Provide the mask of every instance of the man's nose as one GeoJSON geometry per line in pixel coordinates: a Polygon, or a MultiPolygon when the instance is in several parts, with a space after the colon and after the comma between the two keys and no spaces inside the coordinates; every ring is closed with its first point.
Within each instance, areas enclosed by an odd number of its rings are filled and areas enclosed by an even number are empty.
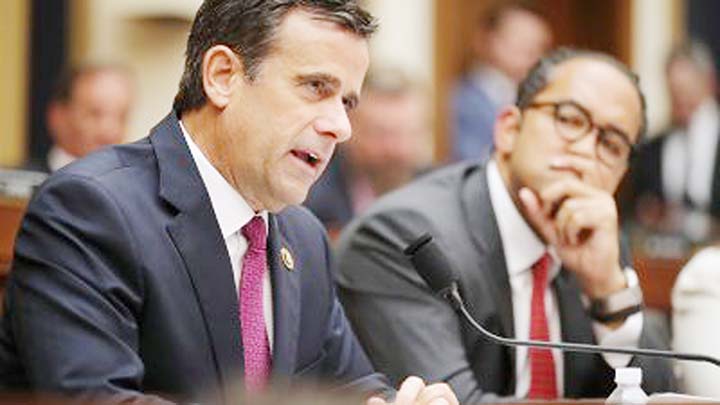
{"type": "Polygon", "coordinates": [[[331,107],[319,118],[315,121],[315,130],[319,133],[331,136],[337,139],[337,142],[344,142],[350,139],[352,132],[350,121],[347,111],[342,103],[337,103],[331,107]]]}
{"type": "Polygon", "coordinates": [[[574,141],[569,142],[568,148],[572,153],[590,158],[595,158],[598,139],[601,130],[598,126],[593,126],[583,135],[574,141]]]}

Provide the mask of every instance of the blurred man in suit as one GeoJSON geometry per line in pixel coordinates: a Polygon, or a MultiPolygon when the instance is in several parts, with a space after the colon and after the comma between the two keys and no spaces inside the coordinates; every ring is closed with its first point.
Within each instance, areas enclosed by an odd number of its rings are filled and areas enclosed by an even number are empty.
{"type": "Polygon", "coordinates": [[[468,72],[456,83],[451,100],[452,158],[456,160],[488,157],[492,145],[493,128],[495,117],[502,107],[513,102],[518,85],[530,69],[550,46],[552,39],[551,31],[544,19],[532,9],[519,2],[504,2],[488,11],[480,20],[473,37],[472,43],[475,62],[468,72]]]}
{"type": "MultiPolygon", "coordinates": [[[[375,28],[372,17],[352,0],[281,1],[207,0],[199,8],[188,41],[185,70],[171,112],[140,142],[106,149],[75,163],[48,179],[30,204],[19,233],[0,332],[0,384],[19,389],[111,396],[111,401],[149,400],[148,392],[187,402],[201,401],[204,392],[217,393],[242,380],[249,393],[263,391],[272,382],[290,384],[315,379],[372,393],[387,389],[382,378],[373,371],[336,298],[325,231],[311,214],[295,205],[301,203],[331,157],[336,145],[352,135],[347,113],[355,107],[369,61],[367,39],[375,28]]],[[[426,386],[419,378],[406,380],[397,394],[398,404],[457,403],[446,384],[426,386]]],[[[225,402],[236,403],[242,399],[225,397],[225,402]]],[[[376,397],[371,404],[386,403],[376,397]]]]}
{"type": "Polygon", "coordinates": [[[363,89],[362,102],[350,117],[354,135],[350,141],[342,145],[324,174],[312,188],[305,204],[326,226],[331,236],[336,236],[345,224],[368,207],[377,197],[408,182],[429,162],[429,144],[426,105],[418,88],[399,70],[378,70],[369,74],[363,89]]]}
{"type": "Polygon", "coordinates": [[[488,329],[500,335],[524,339],[593,343],[630,347],[657,347],[662,345],[643,322],[642,297],[635,272],[621,259],[617,211],[613,194],[625,172],[631,150],[645,129],[645,108],[637,77],[619,62],[604,54],[563,49],[544,57],[520,85],[517,104],[503,108],[495,123],[495,151],[488,163],[468,162],[442,169],[384,197],[362,217],[350,224],[338,243],[340,297],[375,367],[397,380],[410,373],[449,382],[463,403],[476,403],[496,395],[523,398],[606,397],[613,388],[613,367],[642,366],[644,388],[649,392],[672,390],[674,381],[669,365],[661,361],[620,355],[596,355],[523,348],[513,349],[489,342],[462,321],[446,302],[433,294],[401,251],[425,231],[435,237],[460,275],[460,287],[471,314],[488,329]],[[403,342],[392,347],[388,341],[403,342]]]}
{"type": "Polygon", "coordinates": [[[78,158],[82,157],[105,146],[121,143],[125,138],[127,125],[133,99],[133,83],[129,70],[117,65],[95,65],[89,64],[70,68],[60,76],[55,91],[48,106],[46,118],[49,132],[54,144],[46,159],[47,171],[55,171],[78,158]]]}
{"type": "Polygon", "coordinates": [[[709,48],[700,42],[695,41],[675,47],[670,53],[666,63],[666,75],[671,104],[672,120],[671,127],[640,148],[633,162],[630,179],[632,188],[629,193],[631,212],[640,218],[654,212],[659,205],[682,207],[709,213],[720,218],[720,157],[718,153],[720,132],[720,113],[716,99],[716,74],[713,56],[709,48]]]}

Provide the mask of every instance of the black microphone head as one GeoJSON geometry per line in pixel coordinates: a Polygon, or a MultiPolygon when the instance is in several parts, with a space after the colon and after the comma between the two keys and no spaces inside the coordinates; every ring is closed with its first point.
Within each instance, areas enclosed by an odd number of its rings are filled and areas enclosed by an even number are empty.
{"type": "Polygon", "coordinates": [[[430,234],[425,233],[414,241],[404,250],[404,254],[409,258],[416,270],[434,292],[439,293],[445,293],[448,289],[457,284],[459,278],[457,274],[451,266],[446,256],[439,247],[430,234]]]}

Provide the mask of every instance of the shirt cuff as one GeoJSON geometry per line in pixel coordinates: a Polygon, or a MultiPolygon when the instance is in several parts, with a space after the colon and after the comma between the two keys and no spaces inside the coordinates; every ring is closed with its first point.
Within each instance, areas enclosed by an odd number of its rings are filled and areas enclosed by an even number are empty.
{"type": "MultiPolygon", "coordinates": [[[[638,312],[628,317],[618,329],[612,329],[601,323],[596,321],[592,324],[596,339],[600,346],[607,346],[631,348],[638,348],[643,326],[644,316],[642,312],[638,312]]],[[[626,367],[632,359],[633,355],[610,353],[603,353],[602,355],[605,361],[613,368],[626,367]]],[[[634,270],[628,267],[624,271],[626,277],[628,282],[628,288],[633,287],[638,285],[638,277],[634,270]]]]}

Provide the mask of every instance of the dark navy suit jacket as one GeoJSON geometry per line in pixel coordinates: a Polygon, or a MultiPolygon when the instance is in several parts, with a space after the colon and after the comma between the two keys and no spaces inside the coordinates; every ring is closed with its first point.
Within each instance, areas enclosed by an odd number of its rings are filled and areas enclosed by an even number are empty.
{"type": "MultiPolygon", "coordinates": [[[[37,391],[111,394],[130,398],[150,391],[181,400],[197,400],[204,394],[219,392],[242,380],[243,353],[237,296],[228,254],[207,193],[180,130],[175,114],[171,114],[153,129],[149,137],[136,143],[104,149],[58,172],[41,187],[29,206],[16,242],[15,259],[9,282],[0,332],[0,386],[37,391]]],[[[292,384],[303,377],[359,386],[371,392],[383,388],[384,380],[374,373],[334,294],[329,247],[321,224],[303,208],[291,207],[269,217],[268,263],[273,289],[274,317],[273,378],[292,384]],[[294,258],[293,270],[286,267],[278,254],[283,246],[294,258]]]]}

